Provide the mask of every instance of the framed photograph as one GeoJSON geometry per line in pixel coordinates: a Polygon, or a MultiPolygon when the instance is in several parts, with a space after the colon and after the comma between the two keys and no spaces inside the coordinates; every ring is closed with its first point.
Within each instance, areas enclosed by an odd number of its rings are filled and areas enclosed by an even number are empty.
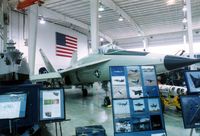
{"type": "Polygon", "coordinates": [[[144,99],[135,99],[134,101],[133,99],[133,104],[134,112],[140,113],[141,112],[145,112],[145,104],[144,99]]]}
{"type": "Polygon", "coordinates": [[[113,87],[114,86],[118,85],[117,86],[121,85],[125,86],[126,84],[126,80],[125,76],[113,76],[111,77],[112,83],[113,87]]]}
{"type": "Polygon", "coordinates": [[[137,86],[140,87],[142,86],[141,77],[140,67],[138,66],[131,66],[127,67],[128,81],[129,87],[137,86]]]}
{"type": "Polygon", "coordinates": [[[112,89],[113,94],[113,98],[127,98],[127,93],[126,86],[113,86],[112,89]]]}
{"type": "Polygon", "coordinates": [[[146,131],[150,130],[150,119],[147,117],[137,117],[139,118],[135,117],[133,119],[133,131],[146,131]]]}
{"type": "Polygon", "coordinates": [[[0,95],[0,119],[11,119],[24,118],[26,114],[26,108],[27,98],[27,94],[25,93],[8,93],[10,94],[6,94],[0,95]]]}
{"type": "Polygon", "coordinates": [[[186,83],[188,91],[188,93],[200,93],[200,72],[198,71],[186,71],[185,74],[186,83]]]}
{"type": "Polygon", "coordinates": [[[116,132],[124,133],[129,132],[131,132],[132,131],[131,126],[131,121],[129,120],[119,120],[115,122],[115,126],[116,132]]]}
{"type": "Polygon", "coordinates": [[[40,90],[40,120],[43,121],[49,121],[64,120],[65,118],[65,110],[64,93],[64,89],[62,88],[54,88],[46,89],[47,88],[40,90]]]}
{"type": "Polygon", "coordinates": [[[148,108],[150,112],[160,112],[160,102],[159,98],[149,98],[148,101],[148,108]]]}
{"type": "Polygon", "coordinates": [[[142,69],[142,73],[143,77],[142,75],[143,78],[144,86],[157,86],[157,81],[155,71],[154,66],[143,66],[141,67],[142,69]]]}
{"type": "Polygon", "coordinates": [[[198,95],[190,95],[186,96],[182,96],[180,97],[181,103],[182,112],[184,125],[184,128],[199,128],[200,126],[200,115],[199,117],[200,113],[200,96],[198,95]]]}
{"type": "Polygon", "coordinates": [[[159,95],[159,90],[158,86],[146,86],[142,89],[144,89],[143,93],[144,95],[144,97],[158,97],[159,95]]]}
{"type": "Polygon", "coordinates": [[[115,119],[120,118],[129,118],[130,116],[130,107],[129,100],[113,100],[113,104],[114,114],[115,119]]]}
{"type": "Polygon", "coordinates": [[[164,129],[162,124],[162,120],[161,115],[151,115],[150,117],[152,130],[160,130],[164,129]]]}
{"type": "Polygon", "coordinates": [[[129,87],[129,94],[131,98],[137,98],[144,97],[143,93],[143,89],[142,86],[135,86],[133,87],[129,87]]]}

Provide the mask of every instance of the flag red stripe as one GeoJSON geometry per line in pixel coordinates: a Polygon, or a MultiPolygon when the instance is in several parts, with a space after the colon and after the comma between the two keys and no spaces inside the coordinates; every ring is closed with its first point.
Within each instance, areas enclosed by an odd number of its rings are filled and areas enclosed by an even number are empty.
{"type": "Polygon", "coordinates": [[[71,58],[72,56],[67,55],[55,54],[58,56],[66,57],[71,58]]]}
{"type": "Polygon", "coordinates": [[[73,54],[73,52],[66,51],[62,51],[58,50],[56,51],[60,53],[73,54]]]}
{"type": "Polygon", "coordinates": [[[75,37],[71,37],[73,36],[66,35],[66,37],[68,37],[72,39],[77,40],[77,38],[75,37]]]}
{"type": "Polygon", "coordinates": [[[70,44],[76,46],[78,45],[75,43],[71,43],[73,42],[66,41],[66,44],[70,44]]]}
{"type": "Polygon", "coordinates": [[[77,49],[77,47],[69,45],[68,43],[67,46],[67,47],[75,49],[77,49]]]}
{"type": "Polygon", "coordinates": [[[68,49],[56,46],[56,48],[64,50],[74,51],[74,49],[69,49],[68,47],[68,49]]]}
{"type": "Polygon", "coordinates": [[[74,40],[66,37],[66,41],[69,41],[77,43],[77,40],[74,40]]]}

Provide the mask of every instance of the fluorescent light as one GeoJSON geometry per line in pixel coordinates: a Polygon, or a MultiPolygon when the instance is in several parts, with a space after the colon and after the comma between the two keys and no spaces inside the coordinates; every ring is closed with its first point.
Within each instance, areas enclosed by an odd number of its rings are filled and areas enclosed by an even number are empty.
{"type": "Polygon", "coordinates": [[[185,11],[186,13],[187,9],[186,5],[184,5],[182,10],[183,10],[184,13],[185,11]]]}
{"type": "Polygon", "coordinates": [[[182,21],[183,23],[187,23],[187,19],[184,17],[182,21]]]}
{"type": "Polygon", "coordinates": [[[100,5],[98,9],[98,11],[104,11],[105,10],[103,5],[100,3],[100,5]]]}
{"type": "Polygon", "coordinates": [[[120,18],[119,16],[118,21],[123,21],[124,19],[120,14],[120,18]]]}
{"type": "Polygon", "coordinates": [[[45,24],[46,22],[44,18],[42,16],[39,21],[41,25],[42,24],[45,24]]]}

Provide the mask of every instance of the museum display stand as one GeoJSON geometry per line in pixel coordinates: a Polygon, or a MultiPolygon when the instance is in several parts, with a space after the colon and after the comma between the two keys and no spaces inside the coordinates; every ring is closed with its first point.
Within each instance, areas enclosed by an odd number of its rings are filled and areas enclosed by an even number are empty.
{"type": "Polygon", "coordinates": [[[158,88],[154,66],[110,66],[110,73],[111,87],[112,93],[113,117],[114,135],[117,136],[166,136],[166,133],[164,121],[159,94],[159,88],[158,88]]]}

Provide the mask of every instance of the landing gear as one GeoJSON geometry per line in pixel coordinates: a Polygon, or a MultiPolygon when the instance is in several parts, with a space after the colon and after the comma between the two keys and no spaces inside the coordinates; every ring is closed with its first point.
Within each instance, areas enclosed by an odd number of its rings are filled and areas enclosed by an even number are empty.
{"type": "Polygon", "coordinates": [[[82,87],[82,93],[83,97],[89,96],[88,95],[88,90],[82,87]]]}
{"type": "Polygon", "coordinates": [[[111,105],[111,101],[109,97],[110,96],[105,96],[104,101],[104,102],[103,106],[107,106],[106,107],[110,105],[111,105]]]}
{"type": "Polygon", "coordinates": [[[103,106],[107,107],[110,106],[111,106],[111,101],[109,96],[108,95],[109,88],[108,87],[108,81],[104,81],[103,83],[102,81],[102,87],[105,91],[106,93],[106,97],[105,95],[103,106]]]}

